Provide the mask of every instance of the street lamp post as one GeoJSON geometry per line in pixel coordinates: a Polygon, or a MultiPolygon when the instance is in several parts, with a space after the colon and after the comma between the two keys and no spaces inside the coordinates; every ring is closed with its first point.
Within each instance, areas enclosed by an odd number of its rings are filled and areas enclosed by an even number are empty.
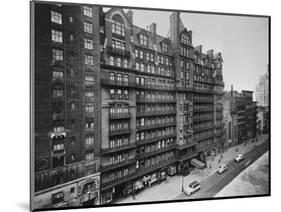
{"type": "Polygon", "coordinates": [[[181,191],[184,192],[184,176],[182,174],[182,182],[181,191]]]}

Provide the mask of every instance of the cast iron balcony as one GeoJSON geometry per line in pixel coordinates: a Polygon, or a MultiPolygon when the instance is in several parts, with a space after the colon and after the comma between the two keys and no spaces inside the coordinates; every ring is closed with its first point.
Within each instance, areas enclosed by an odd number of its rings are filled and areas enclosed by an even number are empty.
{"type": "Polygon", "coordinates": [[[147,111],[137,112],[137,117],[153,116],[157,116],[168,115],[176,114],[176,110],[168,110],[160,111],[156,110],[154,111],[147,111]]]}
{"type": "Polygon", "coordinates": [[[158,128],[167,127],[176,125],[176,122],[175,121],[171,121],[173,122],[162,123],[150,125],[138,126],[137,125],[137,130],[148,130],[158,128]]]}
{"type": "Polygon", "coordinates": [[[151,143],[161,140],[166,139],[175,138],[176,136],[176,134],[174,133],[170,133],[172,134],[169,134],[161,136],[156,136],[149,138],[142,139],[137,141],[137,144],[140,145],[151,143]]]}
{"type": "Polygon", "coordinates": [[[123,128],[119,129],[109,130],[109,135],[112,136],[125,134],[129,134],[130,132],[130,128],[129,127],[127,128],[123,128]]]}
{"type": "Polygon", "coordinates": [[[133,164],[137,161],[136,160],[133,156],[133,158],[124,159],[121,161],[119,161],[105,165],[103,165],[102,164],[101,169],[103,172],[108,171],[114,169],[114,170],[124,166],[129,166],[127,165],[133,164]]]}
{"type": "Polygon", "coordinates": [[[136,83],[135,85],[135,82],[131,81],[123,81],[111,80],[105,77],[101,77],[101,81],[102,85],[110,86],[127,87],[135,87],[136,83]]]}
{"type": "Polygon", "coordinates": [[[128,150],[132,149],[136,147],[136,143],[128,143],[130,144],[126,144],[118,146],[106,148],[102,148],[101,150],[101,154],[108,154],[116,152],[128,150]]]}
{"type": "Polygon", "coordinates": [[[113,113],[109,113],[109,119],[113,120],[114,119],[129,119],[131,117],[131,113],[129,112],[115,112],[113,113]]]}
{"type": "Polygon", "coordinates": [[[131,55],[130,51],[122,49],[116,48],[111,47],[113,46],[107,46],[106,48],[108,53],[112,54],[116,54],[127,57],[130,57],[131,55]]]}
{"type": "Polygon", "coordinates": [[[176,145],[177,144],[172,144],[163,148],[158,149],[150,152],[143,152],[136,155],[136,158],[139,159],[150,157],[155,155],[159,154],[175,149],[176,145]]]}

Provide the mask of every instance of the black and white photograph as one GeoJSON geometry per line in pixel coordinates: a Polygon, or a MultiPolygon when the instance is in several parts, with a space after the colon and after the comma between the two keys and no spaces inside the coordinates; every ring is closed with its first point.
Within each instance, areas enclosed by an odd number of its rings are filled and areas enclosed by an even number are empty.
{"type": "Polygon", "coordinates": [[[30,76],[31,98],[31,162],[30,166],[31,184],[30,200],[31,210],[68,209],[142,204],[224,199],[247,197],[263,197],[271,195],[270,176],[270,156],[271,151],[270,126],[270,70],[270,16],[192,11],[76,3],[32,1],[30,7],[31,72],[30,76]]]}

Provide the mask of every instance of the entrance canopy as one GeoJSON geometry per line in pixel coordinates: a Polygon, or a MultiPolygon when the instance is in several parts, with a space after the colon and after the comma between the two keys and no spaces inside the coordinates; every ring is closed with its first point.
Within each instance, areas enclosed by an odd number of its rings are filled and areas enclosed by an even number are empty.
{"type": "Polygon", "coordinates": [[[206,164],[205,166],[205,163],[202,162],[195,158],[193,158],[190,163],[191,163],[191,165],[195,166],[197,168],[201,169],[205,168],[206,164]]]}

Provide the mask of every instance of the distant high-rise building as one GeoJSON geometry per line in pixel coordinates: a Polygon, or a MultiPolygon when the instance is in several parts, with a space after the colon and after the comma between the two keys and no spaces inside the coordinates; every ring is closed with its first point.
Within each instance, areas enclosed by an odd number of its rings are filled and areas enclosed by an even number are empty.
{"type": "Polygon", "coordinates": [[[269,106],[269,75],[267,70],[267,73],[261,76],[259,80],[259,82],[256,86],[255,93],[255,99],[256,101],[258,106],[267,107],[269,106]]]}

